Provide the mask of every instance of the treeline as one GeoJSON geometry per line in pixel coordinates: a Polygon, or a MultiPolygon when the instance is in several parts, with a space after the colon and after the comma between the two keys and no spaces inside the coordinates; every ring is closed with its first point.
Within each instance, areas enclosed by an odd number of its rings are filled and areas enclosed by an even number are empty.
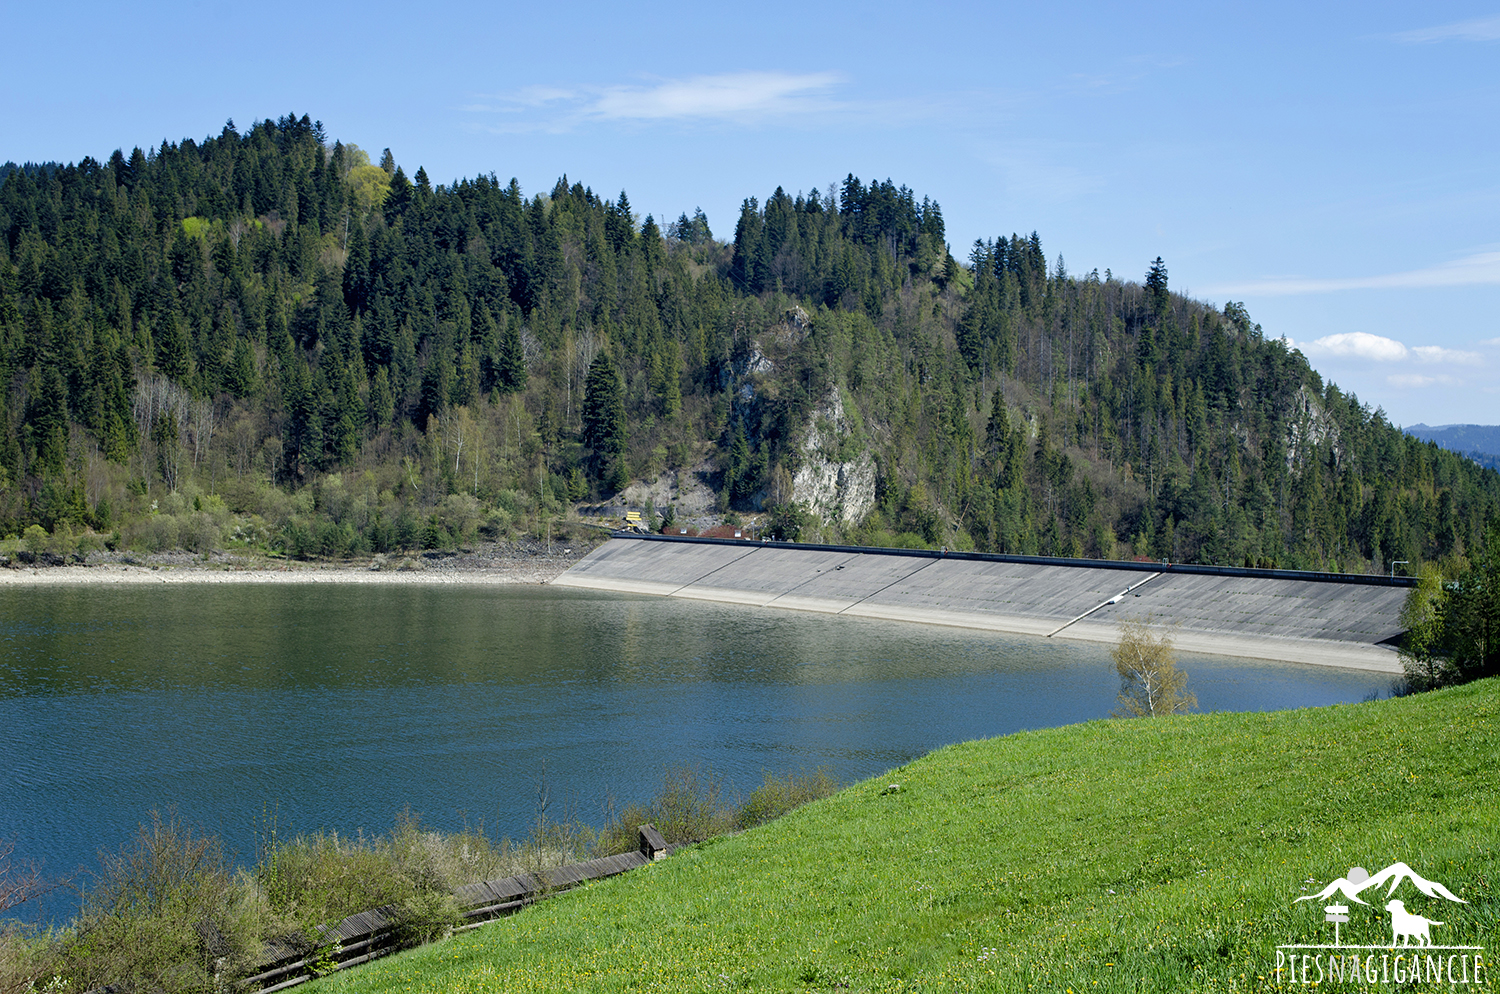
{"type": "Polygon", "coordinates": [[[727,517],[767,511],[773,535],[870,543],[1365,571],[1464,556],[1500,507],[1500,476],[1400,433],[1256,326],[1237,303],[1218,310],[1172,293],[1160,259],[1139,283],[1048,263],[1037,234],[980,241],[962,263],[948,252],[940,205],[886,180],[744,201],[731,244],[716,239],[701,209],[664,225],[567,178],[534,196],[491,175],[444,184],[333,140],[304,115],[129,154],[0,170],[0,532],[65,551],[94,543],[201,548],[238,542],[301,554],[344,555],[464,542],[529,529],[668,469],[703,473],[727,517]],[[839,484],[869,470],[872,487],[839,484]]]}
{"type": "Polygon", "coordinates": [[[1482,543],[1465,556],[1450,557],[1442,562],[1425,564],[1418,573],[1418,584],[1407,599],[1401,621],[1407,631],[1401,650],[1408,688],[1420,691],[1500,674],[1500,523],[1491,527],[1482,543]]]}

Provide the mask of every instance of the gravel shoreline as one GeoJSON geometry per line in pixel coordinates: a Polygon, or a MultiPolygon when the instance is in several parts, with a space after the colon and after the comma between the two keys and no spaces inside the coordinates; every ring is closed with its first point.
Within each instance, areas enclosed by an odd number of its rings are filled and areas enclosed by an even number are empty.
{"type": "Polygon", "coordinates": [[[119,584],[291,583],[464,584],[474,585],[547,584],[563,573],[600,543],[591,542],[568,545],[522,542],[484,545],[460,550],[401,553],[337,562],[302,562],[249,554],[218,552],[202,555],[178,551],[152,554],[93,552],[82,562],[24,563],[14,560],[0,565],[0,586],[119,584]]]}

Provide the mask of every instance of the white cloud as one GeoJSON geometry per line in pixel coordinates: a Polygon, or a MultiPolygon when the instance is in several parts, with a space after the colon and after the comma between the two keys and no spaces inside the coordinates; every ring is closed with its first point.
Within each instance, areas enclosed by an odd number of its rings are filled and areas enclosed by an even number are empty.
{"type": "Polygon", "coordinates": [[[1433,386],[1457,386],[1462,385],[1463,381],[1447,375],[1438,375],[1430,376],[1418,374],[1393,374],[1386,377],[1387,382],[1393,386],[1403,388],[1423,388],[1433,386]]]}
{"type": "Polygon", "coordinates": [[[1398,33],[1392,36],[1395,41],[1419,44],[1449,41],[1493,41],[1500,40],[1500,17],[1487,17],[1398,33]]]}
{"type": "Polygon", "coordinates": [[[536,86],[483,98],[463,108],[470,113],[508,115],[511,119],[483,127],[495,131],[566,131],[585,123],[602,121],[747,120],[799,115],[840,108],[827,96],[844,78],[833,72],[797,73],[747,71],[659,81],[645,85],[583,86],[576,87],[536,86]]]}
{"type": "Polygon", "coordinates": [[[1412,360],[1424,364],[1444,363],[1477,366],[1484,364],[1484,358],[1480,353],[1437,346],[1407,346],[1401,342],[1387,337],[1364,332],[1330,334],[1310,342],[1298,343],[1289,338],[1284,338],[1288,348],[1299,348],[1307,354],[1363,359],[1378,362],[1394,362],[1412,360]]]}
{"type": "Polygon", "coordinates": [[[1306,346],[1307,350],[1338,356],[1350,356],[1379,361],[1398,361],[1408,357],[1409,351],[1405,345],[1396,340],[1364,332],[1336,334],[1317,339],[1306,346]]]}
{"type": "Polygon", "coordinates": [[[1338,279],[1323,279],[1295,276],[1272,277],[1250,282],[1209,288],[1206,292],[1228,297],[1257,295],[1266,296],[1281,296],[1322,293],[1361,289],[1413,289],[1500,284],[1500,251],[1473,254],[1450,262],[1415,270],[1376,276],[1338,279]]]}
{"type": "Polygon", "coordinates": [[[1415,346],[1411,350],[1418,360],[1425,363],[1448,363],[1477,365],[1483,363],[1483,356],[1475,352],[1449,349],[1438,346],[1415,346]]]}
{"type": "Polygon", "coordinates": [[[775,72],[741,72],[676,80],[667,80],[650,87],[609,87],[588,110],[591,115],[607,119],[653,120],[691,118],[732,118],[791,114],[826,109],[827,103],[821,96],[842,80],[834,73],[795,74],[775,72]]]}

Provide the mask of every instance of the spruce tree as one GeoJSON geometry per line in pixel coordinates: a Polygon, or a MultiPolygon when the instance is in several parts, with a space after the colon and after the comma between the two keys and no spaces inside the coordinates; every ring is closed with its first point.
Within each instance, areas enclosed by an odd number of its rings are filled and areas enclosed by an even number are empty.
{"type": "Polygon", "coordinates": [[[1147,293],[1147,302],[1153,317],[1158,316],[1165,312],[1169,304],[1168,278],[1167,269],[1162,259],[1159,255],[1152,264],[1145,280],[1145,286],[1147,293]]]}
{"type": "Polygon", "coordinates": [[[586,381],[582,433],[582,441],[595,455],[596,463],[601,464],[607,459],[618,455],[623,451],[626,434],[623,395],[618,372],[607,350],[601,350],[591,365],[586,381]]]}
{"type": "Polygon", "coordinates": [[[513,318],[506,321],[506,327],[500,343],[497,367],[497,385],[502,392],[509,393],[525,390],[528,374],[520,331],[519,322],[513,318]]]}

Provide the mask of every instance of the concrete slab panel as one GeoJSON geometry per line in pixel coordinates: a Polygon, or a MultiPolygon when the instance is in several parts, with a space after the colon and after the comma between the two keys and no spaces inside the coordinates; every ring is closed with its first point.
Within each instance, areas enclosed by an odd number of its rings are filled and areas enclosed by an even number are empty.
{"type": "Polygon", "coordinates": [[[942,559],[932,561],[932,565],[871,596],[868,602],[913,610],[927,610],[985,616],[998,614],[1036,619],[1057,619],[1048,632],[1116,595],[1140,576],[1111,570],[1042,565],[942,559]]]}
{"type": "Polygon", "coordinates": [[[575,576],[565,573],[550,582],[555,585],[581,588],[606,590],[663,596],[667,596],[680,589],[680,584],[638,581],[597,575],[575,576]]]}
{"type": "Polygon", "coordinates": [[[824,571],[835,571],[858,556],[845,552],[759,547],[752,547],[752,553],[727,563],[694,581],[693,588],[709,587],[743,591],[764,591],[773,596],[789,592],[808,583],[824,571]]]}
{"type": "Polygon", "coordinates": [[[699,584],[683,587],[672,592],[671,596],[682,598],[759,606],[765,606],[777,596],[774,592],[751,590],[739,590],[699,584]]]}
{"type": "Polygon", "coordinates": [[[1143,586],[1116,606],[1104,608],[1090,620],[1107,620],[1130,617],[1193,630],[1218,633],[1272,637],[1291,637],[1373,644],[1400,634],[1399,614],[1407,593],[1406,588],[1371,586],[1287,579],[1169,574],[1143,586]]]}
{"type": "Polygon", "coordinates": [[[759,545],[731,546],[707,544],[688,544],[612,539],[575,564],[566,575],[578,577],[599,577],[669,584],[675,589],[692,583],[739,559],[759,550],[759,545]]]}
{"type": "Polygon", "coordinates": [[[1050,619],[1035,619],[1010,615],[970,613],[938,610],[924,607],[910,607],[866,601],[855,605],[842,612],[846,616],[851,616],[924,623],[1010,633],[1045,636],[1058,626],[1050,619]]]}
{"type": "Polygon", "coordinates": [[[807,577],[807,581],[790,592],[798,596],[843,601],[857,603],[920,571],[930,568],[937,560],[929,558],[870,553],[859,553],[833,567],[807,577]]]}
{"type": "Polygon", "coordinates": [[[841,613],[856,605],[859,601],[799,596],[795,594],[784,594],[769,602],[765,605],[781,609],[806,611],[820,613],[836,614],[841,613]]]}

